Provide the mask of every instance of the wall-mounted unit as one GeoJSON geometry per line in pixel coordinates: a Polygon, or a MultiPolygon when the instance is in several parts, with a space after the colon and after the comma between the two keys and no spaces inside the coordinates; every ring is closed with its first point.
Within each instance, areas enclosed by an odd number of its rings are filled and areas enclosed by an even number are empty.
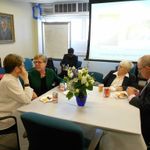
{"type": "Polygon", "coordinates": [[[68,13],[66,14],[73,13],[77,13],[88,12],[89,10],[89,3],[87,2],[65,2],[61,3],[51,3],[41,4],[42,12],[42,16],[50,15],[55,14],[61,14],[68,13]]]}

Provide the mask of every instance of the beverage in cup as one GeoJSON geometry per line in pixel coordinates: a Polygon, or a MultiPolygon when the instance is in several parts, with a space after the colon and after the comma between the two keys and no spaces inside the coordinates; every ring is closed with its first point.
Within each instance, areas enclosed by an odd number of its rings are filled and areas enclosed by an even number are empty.
{"type": "Polygon", "coordinates": [[[58,103],[58,93],[57,92],[53,92],[52,94],[52,98],[55,103],[58,103]]]}
{"type": "Polygon", "coordinates": [[[104,97],[109,97],[110,95],[110,88],[108,87],[104,87],[104,97]]]}
{"type": "Polygon", "coordinates": [[[99,92],[102,92],[104,87],[104,84],[99,84],[98,87],[99,92]]]}
{"type": "Polygon", "coordinates": [[[59,86],[59,88],[61,91],[65,91],[65,83],[60,83],[59,86]]]}

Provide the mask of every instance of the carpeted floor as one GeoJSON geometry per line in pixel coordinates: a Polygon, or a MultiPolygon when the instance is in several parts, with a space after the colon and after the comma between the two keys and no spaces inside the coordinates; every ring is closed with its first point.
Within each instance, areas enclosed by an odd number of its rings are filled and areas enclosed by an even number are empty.
{"type": "Polygon", "coordinates": [[[7,135],[0,135],[0,150],[18,150],[17,145],[17,141],[16,134],[14,133],[7,135]]]}

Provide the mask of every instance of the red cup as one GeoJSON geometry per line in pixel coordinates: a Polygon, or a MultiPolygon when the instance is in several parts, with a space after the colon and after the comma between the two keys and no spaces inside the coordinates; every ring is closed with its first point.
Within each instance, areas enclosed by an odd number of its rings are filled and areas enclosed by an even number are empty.
{"type": "Polygon", "coordinates": [[[104,87],[104,97],[109,97],[110,95],[110,88],[108,87],[104,87]]]}

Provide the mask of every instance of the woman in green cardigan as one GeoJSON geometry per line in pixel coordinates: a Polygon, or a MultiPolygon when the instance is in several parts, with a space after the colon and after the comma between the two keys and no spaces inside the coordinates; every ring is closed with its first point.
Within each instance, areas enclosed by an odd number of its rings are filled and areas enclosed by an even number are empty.
{"type": "Polygon", "coordinates": [[[30,71],[29,72],[28,76],[29,78],[30,86],[34,89],[35,93],[39,96],[43,94],[48,91],[54,87],[54,85],[58,85],[59,83],[64,82],[63,79],[60,78],[52,69],[46,68],[47,60],[46,56],[45,56],[41,54],[34,56],[33,63],[35,64],[35,68],[34,68],[30,71]]]}

